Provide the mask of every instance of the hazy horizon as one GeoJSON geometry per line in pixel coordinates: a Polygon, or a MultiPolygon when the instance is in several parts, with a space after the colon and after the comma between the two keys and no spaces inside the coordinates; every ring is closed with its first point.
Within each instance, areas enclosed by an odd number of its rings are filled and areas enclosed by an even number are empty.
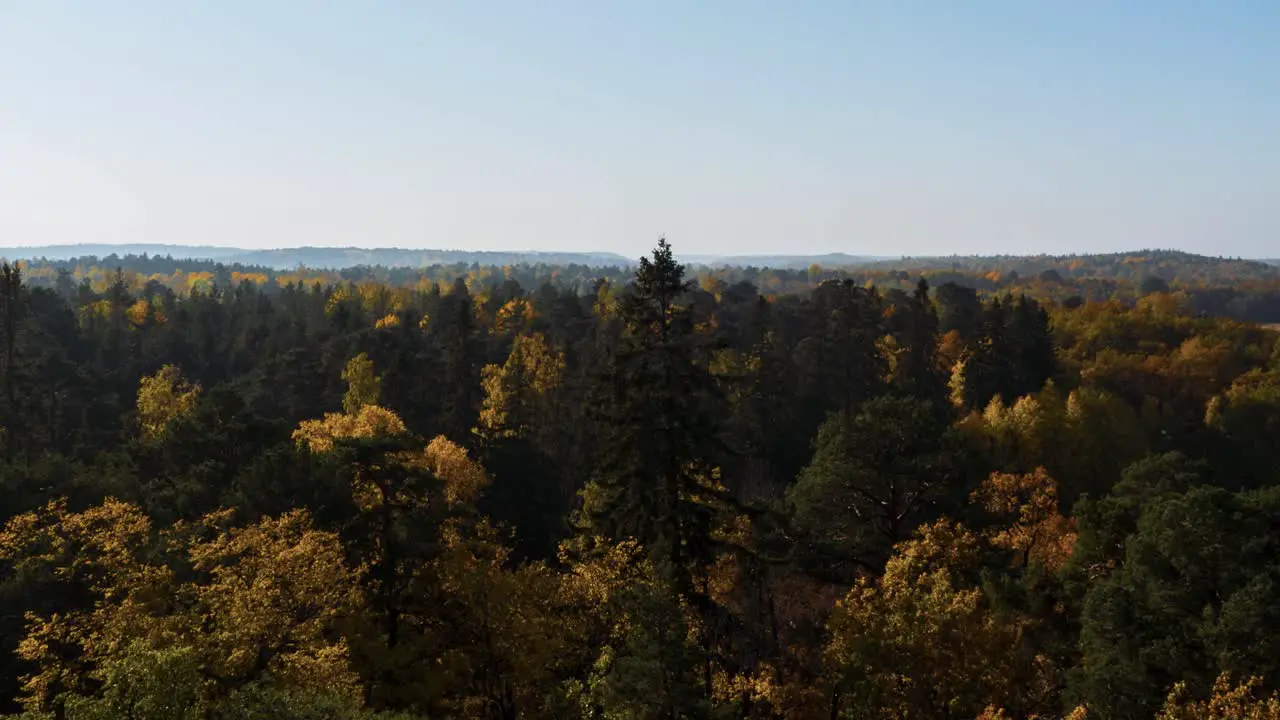
{"type": "Polygon", "coordinates": [[[1165,247],[1208,255],[1265,258],[1280,256],[1280,136],[1280,6],[1260,2],[1075,5],[978,2],[959,7],[913,2],[859,8],[839,3],[650,3],[628,6],[564,2],[471,4],[176,3],[143,0],[125,5],[8,4],[0,11],[0,246],[146,243],[244,248],[343,247],[642,254],[663,234],[684,255],[967,255],[1108,252],[1165,247]]]}
{"type": "MultiPolygon", "coordinates": [[[[0,258],[18,259],[29,258],[67,259],[94,255],[104,257],[110,254],[168,256],[252,264],[270,254],[355,251],[366,253],[486,254],[513,256],[530,255],[565,258],[572,256],[620,259],[632,263],[650,252],[631,254],[606,249],[590,250],[564,250],[553,248],[510,248],[473,249],[454,247],[349,246],[278,246],[251,248],[229,245],[194,245],[167,243],[71,243],[31,246],[0,246],[0,258]],[[212,251],[217,252],[184,254],[175,250],[212,251]],[[29,252],[6,255],[6,251],[20,250],[29,252]]],[[[1043,253],[1039,252],[915,254],[863,254],[834,251],[823,253],[785,252],[761,253],[687,253],[673,246],[677,260],[696,263],[703,262],[791,259],[849,258],[858,262],[884,262],[922,260],[944,260],[950,258],[1013,258],[1092,257],[1160,252],[1186,252],[1171,248],[1119,248],[1106,252],[1043,253]]],[[[1270,255],[1242,256],[1225,253],[1187,253],[1191,256],[1213,259],[1254,261],[1275,264],[1280,261],[1280,249],[1270,255]]]]}

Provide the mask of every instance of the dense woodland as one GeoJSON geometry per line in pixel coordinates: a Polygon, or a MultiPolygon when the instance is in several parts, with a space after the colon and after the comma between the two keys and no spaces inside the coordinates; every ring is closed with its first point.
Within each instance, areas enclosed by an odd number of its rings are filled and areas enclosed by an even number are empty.
{"type": "MultiPolygon", "coordinates": [[[[858,260],[854,255],[727,258],[725,262],[687,265],[687,274],[700,288],[713,292],[725,286],[747,282],[768,298],[789,294],[806,294],[825,281],[847,280],[881,289],[913,292],[922,277],[935,287],[950,283],[977,290],[983,295],[1015,294],[1067,304],[1112,300],[1130,304],[1151,293],[1174,293],[1186,302],[1186,312],[1268,323],[1280,323],[1280,267],[1262,262],[1156,250],[1110,255],[911,258],[890,261],[858,260]]],[[[61,290],[65,294],[86,281],[99,294],[114,282],[122,282],[135,294],[146,292],[147,283],[157,283],[180,293],[234,288],[247,280],[264,293],[278,293],[291,284],[305,286],[368,282],[418,290],[462,279],[472,294],[489,294],[509,280],[531,290],[546,284],[577,294],[593,294],[602,280],[616,286],[628,283],[635,270],[634,262],[610,262],[607,255],[553,253],[536,256],[507,253],[467,253],[450,251],[364,250],[302,248],[243,254],[262,263],[244,264],[223,259],[175,259],[174,255],[139,254],[31,259],[23,263],[28,283],[61,290]]]]}
{"type": "Polygon", "coordinates": [[[1161,255],[1131,273],[1079,269],[985,270],[682,268],[664,241],[636,267],[533,266],[278,272],[158,258],[4,265],[0,278],[0,509],[0,693],[7,713],[29,719],[474,719],[1280,718],[1280,479],[1280,342],[1264,321],[1280,296],[1278,276],[1259,267],[1160,272],[1161,255]]]}

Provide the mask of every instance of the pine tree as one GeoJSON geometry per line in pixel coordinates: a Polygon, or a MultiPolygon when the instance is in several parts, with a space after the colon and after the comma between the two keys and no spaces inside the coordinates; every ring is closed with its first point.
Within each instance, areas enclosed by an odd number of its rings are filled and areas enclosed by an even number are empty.
{"type": "Polygon", "coordinates": [[[927,280],[922,277],[908,303],[899,342],[903,349],[898,358],[899,367],[896,376],[902,390],[915,396],[941,405],[945,395],[946,380],[937,360],[939,319],[929,295],[930,289],[927,280]]]}
{"type": "Polygon", "coordinates": [[[477,355],[474,301],[465,281],[458,278],[449,294],[441,296],[439,318],[433,318],[429,326],[436,338],[442,362],[441,395],[441,433],[451,437],[466,437],[475,424],[478,413],[480,364],[477,355]]]}
{"type": "Polygon", "coordinates": [[[939,513],[939,504],[948,498],[949,484],[956,478],[951,435],[934,409],[918,399],[885,396],[866,403],[858,414],[833,413],[821,428],[815,440],[813,458],[788,493],[788,503],[793,511],[793,525],[804,539],[801,560],[817,576],[846,582],[864,571],[877,572],[894,544],[906,539],[918,525],[939,513]]]}
{"type": "Polygon", "coordinates": [[[1056,368],[1055,352],[1047,312],[1034,300],[1022,295],[1005,308],[1009,315],[1008,328],[1011,346],[1010,373],[1012,383],[1005,395],[1012,398],[1041,391],[1048,380],[1052,378],[1056,368]]]}
{"type": "Polygon", "coordinates": [[[20,425],[17,421],[20,415],[17,390],[20,382],[20,366],[18,354],[18,334],[24,311],[21,269],[17,265],[6,263],[0,264],[0,321],[3,325],[3,332],[0,338],[0,351],[3,355],[0,359],[0,369],[2,373],[4,412],[0,417],[3,421],[5,455],[11,458],[19,445],[20,425]]]}

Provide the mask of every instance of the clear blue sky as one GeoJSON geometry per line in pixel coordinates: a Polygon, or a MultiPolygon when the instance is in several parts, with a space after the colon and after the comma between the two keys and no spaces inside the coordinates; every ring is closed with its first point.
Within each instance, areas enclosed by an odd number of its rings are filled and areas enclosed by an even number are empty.
{"type": "Polygon", "coordinates": [[[151,242],[263,247],[313,245],[643,251],[665,233],[680,253],[844,252],[879,255],[1110,250],[1158,247],[1243,256],[1280,256],[1280,2],[1227,0],[874,2],[456,0],[445,2],[174,0],[0,0],[0,245],[151,242]]]}

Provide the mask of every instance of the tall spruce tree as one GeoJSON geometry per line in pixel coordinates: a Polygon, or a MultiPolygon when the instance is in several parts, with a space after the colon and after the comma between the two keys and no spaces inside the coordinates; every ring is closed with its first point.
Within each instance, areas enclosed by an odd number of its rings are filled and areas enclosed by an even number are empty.
{"type": "Polygon", "coordinates": [[[0,377],[3,383],[3,413],[0,417],[4,430],[3,438],[6,457],[12,457],[19,444],[19,438],[15,437],[20,430],[18,392],[20,381],[18,343],[19,327],[23,315],[21,267],[6,262],[0,265],[0,323],[4,329],[0,341],[0,377]]]}
{"type": "Polygon", "coordinates": [[[682,266],[674,260],[670,246],[663,238],[649,258],[642,258],[633,283],[621,297],[617,310],[623,325],[623,336],[609,367],[610,400],[607,406],[598,408],[603,426],[597,471],[585,491],[580,521],[584,531],[617,539],[635,538],[645,546],[661,572],[672,580],[679,592],[690,592],[695,568],[708,560],[717,457],[719,445],[710,392],[714,385],[705,366],[698,361],[697,341],[688,306],[682,303],[689,288],[682,266]]]}
{"type": "Polygon", "coordinates": [[[941,405],[945,398],[946,379],[937,361],[939,318],[930,297],[930,288],[927,280],[922,277],[910,299],[900,332],[900,341],[903,351],[899,357],[900,371],[896,374],[901,388],[905,392],[941,405]]]}

